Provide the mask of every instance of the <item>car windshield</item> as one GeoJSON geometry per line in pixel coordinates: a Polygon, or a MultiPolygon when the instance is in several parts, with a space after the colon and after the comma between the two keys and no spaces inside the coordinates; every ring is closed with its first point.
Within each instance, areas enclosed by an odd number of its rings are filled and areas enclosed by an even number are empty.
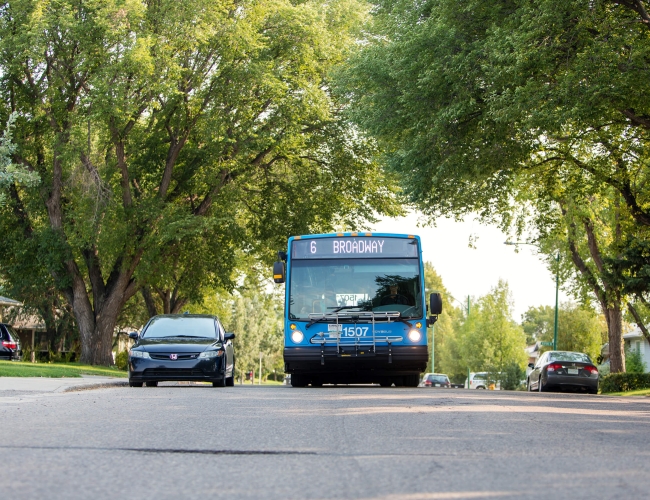
{"type": "Polygon", "coordinates": [[[448,382],[448,378],[447,376],[435,375],[436,376],[431,376],[429,377],[429,381],[433,383],[444,383],[448,382]]]}
{"type": "Polygon", "coordinates": [[[289,316],[293,319],[307,319],[309,314],[331,312],[341,307],[350,308],[352,307],[367,311],[396,311],[406,318],[419,318],[423,316],[420,284],[419,261],[413,258],[405,259],[396,258],[392,259],[352,259],[292,260],[290,285],[289,316]]]}
{"type": "Polygon", "coordinates": [[[155,317],[152,319],[143,335],[143,338],[189,337],[206,338],[216,338],[216,330],[215,319],[208,317],[187,317],[183,316],[175,317],[166,317],[155,317]]]}
{"type": "Polygon", "coordinates": [[[591,359],[586,354],[575,352],[550,352],[549,355],[549,361],[558,361],[577,362],[592,363],[591,359]]]}

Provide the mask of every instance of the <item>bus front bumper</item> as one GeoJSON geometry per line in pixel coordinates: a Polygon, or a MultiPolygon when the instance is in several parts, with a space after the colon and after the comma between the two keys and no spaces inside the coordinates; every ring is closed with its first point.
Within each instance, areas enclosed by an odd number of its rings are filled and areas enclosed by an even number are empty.
{"type": "Polygon", "coordinates": [[[310,346],[284,347],[285,373],[308,373],[312,374],[321,373],[371,373],[375,375],[404,375],[422,372],[426,371],[429,356],[427,346],[382,345],[370,346],[360,346],[348,345],[339,347],[314,345],[310,346]]]}

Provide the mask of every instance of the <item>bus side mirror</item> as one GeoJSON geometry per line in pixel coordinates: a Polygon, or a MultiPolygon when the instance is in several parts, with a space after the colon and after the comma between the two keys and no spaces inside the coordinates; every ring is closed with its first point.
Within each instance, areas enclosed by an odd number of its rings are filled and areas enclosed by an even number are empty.
{"type": "Polygon", "coordinates": [[[427,325],[431,326],[437,321],[438,317],[437,317],[442,311],[442,298],[440,293],[431,293],[429,300],[429,311],[431,315],[427,320],[427,325]]]}
{"type": "Polygon", "coordinates": [[[432,293],[430,296],[430,313],[433,315],[438,315],[442,313],[442,298],[440,293],[432,293]]]}
{"type": "Polygon", "coordinates": [[[273,278],[275,283],[285,283],[285,269],[284,262],[280,261],[275,261],[273,268],[273,278]]]}

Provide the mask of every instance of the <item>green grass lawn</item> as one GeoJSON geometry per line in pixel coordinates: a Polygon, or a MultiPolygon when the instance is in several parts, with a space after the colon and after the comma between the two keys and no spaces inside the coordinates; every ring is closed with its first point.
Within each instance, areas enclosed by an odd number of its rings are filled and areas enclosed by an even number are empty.
{"type": "Polygon", "coordinates": [[[71,377],[79,377],[82,375],[91,375],[117,377],[128,377],[127,372],[119,370],[117,368],[83,365],[76,363],[36,363],[9,361],[0,361],[0,377],[48,377],[52,378],[71,377]]]}
{"type": "Polygon", "coordinates": [[[614,396],[650,396],[650,389],[640,389],[638,390],[622,392],[606,393],[603,395],[614,396]]]}

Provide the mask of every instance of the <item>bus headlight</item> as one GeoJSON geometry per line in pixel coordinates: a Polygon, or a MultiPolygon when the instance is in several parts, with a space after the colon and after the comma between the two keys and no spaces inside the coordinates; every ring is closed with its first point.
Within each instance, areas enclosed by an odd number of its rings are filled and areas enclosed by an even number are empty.
{"type": "Polygon", "coordinates": [[[294,343],[298,344],[302,342],[304,338],[304,337],[303,333],[298,330],[294,330],[291,334],[291,339],[294,343]]]}
{"type": "Polygon", "coordinates": [[[421,337],[421,333],[417,330],[413,329],[414,330],[410,330],[408,334],[408,338],[413,342],[416,342],[420,341],[421,337]]]}

